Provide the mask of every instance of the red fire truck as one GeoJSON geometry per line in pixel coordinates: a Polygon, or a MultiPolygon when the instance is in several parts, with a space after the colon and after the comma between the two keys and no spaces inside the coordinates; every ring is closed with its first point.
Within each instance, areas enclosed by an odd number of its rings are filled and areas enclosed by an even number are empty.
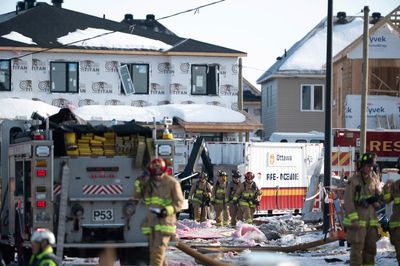
{"type": "MultiPolygon", "coordinates": [[[[366,149],[367,151],[376,153],[378,156],[378,161],[381,167],[393,167],[397,161],[400,155],[400,130],[386,129],[380,130],[368,130],[366,137],[366,149]]],[[[360,141],[360,129],[334,129],[334,141],[333,139],[334,146],[349,147],[356,147],[356,153],[359,153],[360,141]]]]}

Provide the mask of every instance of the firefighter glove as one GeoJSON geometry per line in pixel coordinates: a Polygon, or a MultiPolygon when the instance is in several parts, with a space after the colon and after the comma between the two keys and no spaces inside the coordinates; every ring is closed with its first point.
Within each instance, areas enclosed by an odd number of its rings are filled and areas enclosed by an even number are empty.
{"type": "Polygon", "coordinates": [[[366,202],[371,205],[378,202],[379,200],[379,196],[377,195],[375,195],[366,199],[366,202]]]}

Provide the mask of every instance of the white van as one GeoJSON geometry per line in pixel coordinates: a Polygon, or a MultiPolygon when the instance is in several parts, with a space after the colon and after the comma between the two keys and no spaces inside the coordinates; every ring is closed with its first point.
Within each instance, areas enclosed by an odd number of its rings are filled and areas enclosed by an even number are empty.
{"type": "Polygon", "coordinates": [[[295,132],[276,132],[272,133],[269,139],[270,142],[279,142],[300,143],[324,143],[324,133],[322,132],[315,131],[311,131],[307,133],[295,132]]]}

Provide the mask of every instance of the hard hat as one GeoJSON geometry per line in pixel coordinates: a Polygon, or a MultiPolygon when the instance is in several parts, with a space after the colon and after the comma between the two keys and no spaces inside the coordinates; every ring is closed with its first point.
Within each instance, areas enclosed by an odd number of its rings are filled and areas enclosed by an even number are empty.
{"type": "Polygon", "coordinates": [[[232,173],[232,177],[235,178],[240,178],[241,177],[241,173],[237,170],[233,170],[232,173]]]}
{"type": "Polygon", "coordinates": [[[161,175],[166,172],[167,168],[166,162],[161,158],[154,158],[150,163],[148,167],[148,169],[151,175],[161,175]]]}
{"type": "Polygon", "coordinates": [[[40,242],[44,240],[47,240],[49,244],[54,245],[56,241],[55,242],[55,237],[53,233],[49,230],[44,228],[39,228],[32,234],[31,239],[31,241],[38,242],[40,242]]]}
{"type": "Polygon", "coordinates": [[[208,178],[208,174],[205,172],[201,172],[203,173],[200,173],[199,177],[200,179],[204,179],[208,178]]]}
{"type": "Polygon", "coordinates": [[[360,159],[360,162],[361,166],[368,165],[366,164],[370,165],[373,165],[374,163],[374,157],[372,153],[366,152],[368,153],[363,154],[360,159]]]}
{"type": "Polygon", "coordinates": [[[225,171],[221,170],[218,171],[218,175],[219,177],[226,176],[227,176],[227,173],[225,171]]]}
{"type": "Polygon", "coordinates": [[[254,175],[253,173],[249,171],[249,173],[248,171],[245,175],[245,179],[248,180],[253,180],[255,176],[254,175]]]}

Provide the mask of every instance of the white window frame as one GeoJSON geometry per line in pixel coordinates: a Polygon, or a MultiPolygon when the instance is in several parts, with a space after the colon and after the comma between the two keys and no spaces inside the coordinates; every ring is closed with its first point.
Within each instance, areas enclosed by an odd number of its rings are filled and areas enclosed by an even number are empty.
{"type": "Polygon", "coordinates": [[[324,112],[325,108],[324,106],[325,102],[325,86],[322,84],[301,84],[300,89],[300,111],[305,112],[324,112]],[[314,93],[314,89],[317,85],[318,86],[322,87],[322,106],[321,110],[318,109],[314,109],[314,99],[315,101],[314,93]],[[311,100],[310,105],[310,109],[303,109],[303,87],[305,86],[309,86],[311,87],[311,91],[310,100],[311,100]]]}

